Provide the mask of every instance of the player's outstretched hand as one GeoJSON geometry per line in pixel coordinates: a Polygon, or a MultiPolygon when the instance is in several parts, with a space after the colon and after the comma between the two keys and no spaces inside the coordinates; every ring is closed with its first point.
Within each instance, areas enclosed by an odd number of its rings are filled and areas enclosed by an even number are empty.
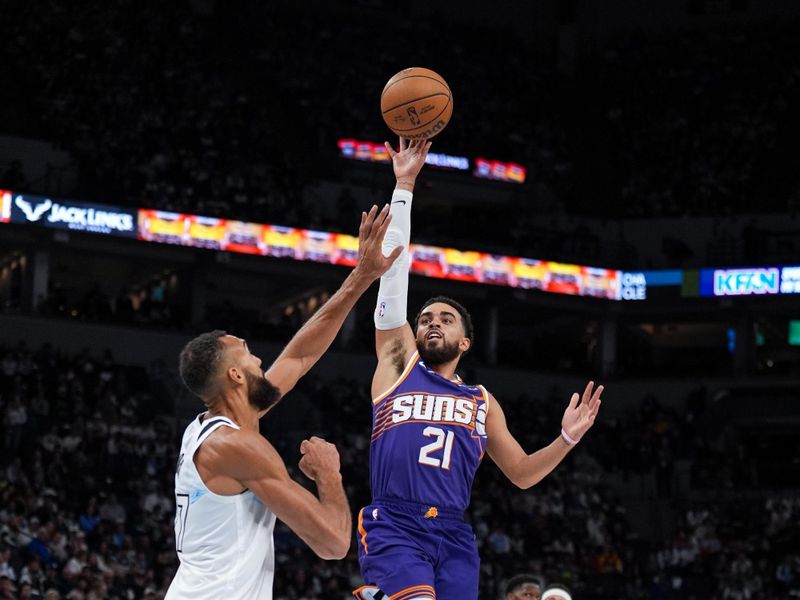
{"type": "Polygon", "coordinates": [[[398,181],[413,182],[416,178],[425,163],[432,142],[421,139],[411,140],[400,137],[400,142],[399,151],[395,151],[389,143],[385,141],[385,146],[393,163],[393,167],[394,173],[398,181]]]}
{"type": "Polygon", "coordinates": [[[379,212],[376,205],[367,213],[362,211],[361,223],[359,229],[359,260],[357,268],[363,275],[373,280],[378,278],[387,272],[397,258],[402,253],[404,246],[396,246],[388,256],[384,256],[382,246],[385,235],[391,221],[391,216],[389,212],[390,205],[386,204],[379,212]]]}
{"type": "Polygon", "coordinates": [[[309,439],[302,441],[300,445],[300,452],[303,455],[299,463],[299,467],[304,474],[310,479],[316,481],[327,476],[334,475],[338,475],[340,471],[340,457],[335,445],[328,442],[318,437],[314,436],[309,439]]]}
{"type": "Polygon", "coordinates": [[[594,382],[590,381],[587,385],[581,397],[577,392],[573,394],[562,419],[562,427],[564,431],[572,440],[579,441],[593,424],[598,413],[601,403],[600,397],[604,388],[601,384],[593,393],[594,382]]]}

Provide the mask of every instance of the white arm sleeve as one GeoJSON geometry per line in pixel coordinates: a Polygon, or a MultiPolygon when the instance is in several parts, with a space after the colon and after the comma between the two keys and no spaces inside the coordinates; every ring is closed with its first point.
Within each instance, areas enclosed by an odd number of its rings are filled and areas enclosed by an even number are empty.
{"type": "Polygon", "coordinates": [[[409,256],[410,230],[410,219],[413,194],[409,191],[395,189],[391,199],[390,212],[392,220],[383,242],[382,250],[385,256],[389,255],[393,249],[400,245],[404,246],[404,250],[396,260],[391,268],[381,277],[374,319],[376,330],[386,330],[398,328],[407,322],[407,301],[410,260],[409,256]]]}

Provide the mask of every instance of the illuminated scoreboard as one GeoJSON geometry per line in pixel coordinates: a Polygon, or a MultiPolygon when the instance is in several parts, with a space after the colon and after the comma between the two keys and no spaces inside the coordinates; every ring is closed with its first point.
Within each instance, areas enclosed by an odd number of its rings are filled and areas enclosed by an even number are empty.
{"type": "MultiPolygon", "coordinates": [[[[426,164],[435,168],[456,171],[471,172],[474,177],[504,182],[521,184],[525,182],[527,174],[526,167],[516,163],[476,157],[472,161],[464,156],[430,152],[427,157],[426,164]]],[[[340,156],[344,158],[366,162],[387,163],[391,160],[383,143],[374,142],[349,138],[344,138],[337,141],[340,156]]]]}

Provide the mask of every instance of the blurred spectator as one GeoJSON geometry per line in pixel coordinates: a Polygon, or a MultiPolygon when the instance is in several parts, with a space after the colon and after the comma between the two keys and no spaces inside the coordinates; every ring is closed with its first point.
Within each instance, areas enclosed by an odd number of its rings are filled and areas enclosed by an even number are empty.
{"type": "Polygon", "coordinates": [[[505,595],[504,600],[540,600],[544,587],[543,581],[541,577],[534,575],[523,574],[517,575],[509,579],[505,587],[505,595]]]}

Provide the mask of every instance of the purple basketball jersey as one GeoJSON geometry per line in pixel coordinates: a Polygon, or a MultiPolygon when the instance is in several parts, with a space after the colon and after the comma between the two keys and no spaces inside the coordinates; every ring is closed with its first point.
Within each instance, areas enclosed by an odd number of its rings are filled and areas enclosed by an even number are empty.
{"type": "Polygon", "coordinates": [[[373,401],[373,426],[370,457],[372,494],[375,500],[397,500],[417,503],[450,510],[464,511],[469,503],[473,478],[486,449],[486,433],[485,428],[488,394],[483,386],[471,386],[445,379],[426,366],[415,352],[396,385],[373,401]]]}

